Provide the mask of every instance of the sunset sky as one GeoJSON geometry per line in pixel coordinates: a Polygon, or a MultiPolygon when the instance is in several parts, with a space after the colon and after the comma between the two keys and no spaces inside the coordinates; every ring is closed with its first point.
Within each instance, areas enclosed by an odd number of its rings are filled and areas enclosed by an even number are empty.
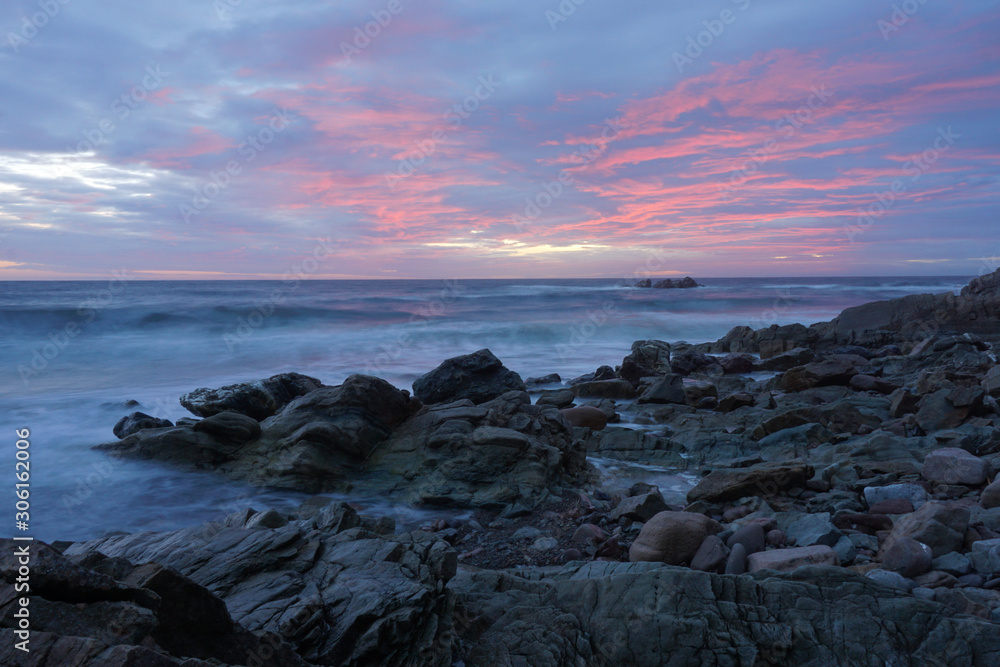
{"type": "Polygon", "coordinates": [[[994,1],[820,2],[745,0],[690,2],[399,0],[333,3],[303,0],[175,0],[169,4],[112,0],[7,0],[0,12],[0,279],[107,278],[122,268],[144,278],[277,278],[305,264],[317,278],[617,277],[660,257],[661,275],[729,276],[886,275],[973,275],[1000,255],[1000,3],[994,1]]]}

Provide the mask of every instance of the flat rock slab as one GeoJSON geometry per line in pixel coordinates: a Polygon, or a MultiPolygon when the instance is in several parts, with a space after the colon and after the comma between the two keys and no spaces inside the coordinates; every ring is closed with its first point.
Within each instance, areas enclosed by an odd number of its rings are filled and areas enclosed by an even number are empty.
{"type": "Polygon", "coordinates": [[[738,499],[749,496],[769,496],[788,488],[804,485],[814,474],[814,468],[806,463],[795,463],[783,465],[763,465],[739,469],[716,469],[704,477],[687,495],[688,502],[703,500],[710,502],[720,502],[738,499]]]}
{"type": "Polygon", "coordinates": [[[826,565],[835,566],[839,564],[838,558],[831,547],[824,545],[809,546],[765,551],[748,555],[748,572],[763,570],[790,571],[806,565],[826,565]]]}

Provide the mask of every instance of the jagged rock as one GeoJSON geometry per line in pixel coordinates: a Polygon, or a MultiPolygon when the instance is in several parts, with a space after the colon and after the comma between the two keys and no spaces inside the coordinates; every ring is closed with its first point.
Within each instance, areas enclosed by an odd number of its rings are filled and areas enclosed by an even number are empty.
{"type": "Polygon", "coordinates": [[[236,412],[253,418],[260,421],[274,414],[294,399],[322,387],[322,383],[317,379],[296,373],[284,373],[265,379],[225,386],[217,389],[199,388],[180,397],[180,404],[198,417],[208,417],[221,412],[236,412]]]}
{"type": "Polygon", "coordinates": [[[724,413],[731,412],[743,407],[749,407],[755,405],[755,399],[753,395],[747,392],[737,392],[726,396],[719,401],[718,410],[724,413]]]}
{"type": "Polygon", "coordinates": [[[769,464],[737,469],[715,469],[703,478],[698,483],[686,496],[689,503],[701,500],[709,502],[721,502],[738,499],[748,496],[769,496],[789,488],[802,485],[813,476],[814,470],[811,465],[804,463],[793,463],[785,465],[769,464]]]}
{"type": "Polygon", "coordinates": [[[133,412],[117,422],[113,428],[113,432],[115,436],[121,439],[139,431],[145,429],[168,428],[174,426],[171,421],[154,417],[141,412],[133,412]]]}
{"type": "Polygon", "coordinates": [[[647,377],[664,375],[672,372],[670,363],[671,347],[667,342],[656,340],[633,341],[630,353],[623,360],[617,374],[621,378],[627,381],[634,387],[638,387],[642,378],[647,377]]]}
{"type": "Polygon", "coordinates": [[[857,359],[843,355],[836,355],[795,368],[786,371],[781,381],[781,388],[786,391],[799,392],[809,388],[835,385],[846,386],[856,374],[859,366],[857,359]]]}
{"type": "Polygon", "coordinates": [[[797,546],[804,547],[819,545],[833,547],[843,535],[833,524],[828,513],[807,514],[792,523],[784,530],[786,534],[797,546]]]}
{"type": "Polygon", "coordinates": [[[682,353],[674,355],[671,360],[671,369],[675,373],[685,376],[701,371],[712,365],[717,363],[714,357],[693,351],[689,350],[682,353]]]}
{"type": "Polygon", "coordinates": [[[931,548],[934,558],[951,552],[961,550],[970,516],[969,510],[964,507],[939,501],[930,501],[923,504],[918,510],[899,519],[894,526],[883,548],[887,550],[891,547],[894,540],[903,537],[909,537],[925,544],[931,548]]]}
{"type": "MultiPolygon", "coordinates": [[[[156,562],[176,569],[180,574],[222,598],[234,620],[252,632],[271,632],[293,645],[302,657],[315,664],[450,664],[453,595],[444,585],[456,573],[456,551],[427,533],[409,533],[388,537],[376,535],[362,528],[317,528],[311,520],[293,522],[280,529],[205,526],[166,533],[139,533],[74,544],[65,553],[72,558],[92,558],[95,553],[136,563],[156,562]]],[[[231,664],[246,664],[244,655],[231,664]]]]}
{"type": "Polygon", "coordinates": [[[680,404],[682,405],[686,403],[686,396],[683,379],[680,375],[671,373],[663,376],[648,387],[638,399],[638,403],[669,404],[680,404]]]}
{"type": "Polygon", "coordinates": [[[506,368],[498,358],[488,349],[482,349],[476,352],[448,359],[436,368],[414,381],[413,388],[414,396],[425,404],[446,403],[464,399],[470,400],[477,404],[491,400],[509,391],[525,391],[524,383],[518,374],[506,368]]]}

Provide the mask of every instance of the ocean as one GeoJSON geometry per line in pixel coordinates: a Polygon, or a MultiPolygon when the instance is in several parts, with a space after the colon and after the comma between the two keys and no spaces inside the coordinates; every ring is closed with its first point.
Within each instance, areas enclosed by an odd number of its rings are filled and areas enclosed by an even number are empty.
{"type": "MultiPolygon", "coordinates": [[[[111,429],[119,418],[136,409],[173,420],[187,415],[177,398],[186,392],[297,370],[333,386],[352,373],[373,373],[402,388],[449,357],[488,347],[510,368],[527,377],[556,372],[566,379],[621,361],[635,339],[698,342],[716,340],[736,325],[805,324],[831,319],[846,307],[915,293],[959,291],[968,277],[872,278],[755,278],[699,279],[703,288],[662,290],[631,288],[614,279],[310,281],[142,281],[122,274],[101,282],[0,282],[0,342],[3,445],[13,489],[15,428],[31,431],[32,534],[39,539],[81,540],[115,531],[168,530],[219,518],[244,507],[288,509],[307,498],[299,494],[256,489],[209,472],[181,470],[157,463],[115,460],[90,447],[114,439],[111,429]],[[131,399],[141,406],[124,407],[131,399]]],[[[385,498],[350,498],[371,510],[395,516],[401,525],[413,525],[447,513],[402,507],[385,498]]],[[[5,537],[15,533],[12,525],[0,530],[5,537]]]]}

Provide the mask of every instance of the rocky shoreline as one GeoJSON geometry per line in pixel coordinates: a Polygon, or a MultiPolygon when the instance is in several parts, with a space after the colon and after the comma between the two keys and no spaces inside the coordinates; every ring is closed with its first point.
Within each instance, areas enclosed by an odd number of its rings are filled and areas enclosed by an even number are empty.
{"type": "MultiPolygon", "coordinates": [[[[1000,665],[1000,445],[1000,371],[994,346],[1000,342],[1000,271],[974,280],[958,295],[921,295],[850,308],[829,323],[736,329],[712,344],[637,340],[621,361],[567,382],[554,375],[523,379],[487,350],[450,359],[414,382],[412,395],[378,378],[356,374],[335,387],[295,372],[217,389],[196,389],[179,400],[195,417],[172,423],[135,412],[114,425],[115,441],[97,446],[109,454],[210,470],[261,486],[307,491],[377,494],[407,503],[465,510],[472,518],[441,520],[415,531],[398,531],[390,518],[361,516],[353,507],[319,495],[292,513],[247,510],[206,525],[171,532],[113,535],[88,542],[53,545],[42,552],[47,572],[32,618],[48,665],[255,665],[572,665],[595,664],[1000,665]],[[643,481],[619,488],[597,473],[588,456],[684,472],[696,480],[683,498],[643,481]],[[212,628],[218,643],[201,641],[191,628],[212,628]]],[[[0,601],[2,634],[13,633],[13,592],[0,601]]],[[[23,664],[7,642],[0,655],[3,664],[23,664]]],[[[13,559],[1,566],[8,585],[17,572],[13,559]]]]}

